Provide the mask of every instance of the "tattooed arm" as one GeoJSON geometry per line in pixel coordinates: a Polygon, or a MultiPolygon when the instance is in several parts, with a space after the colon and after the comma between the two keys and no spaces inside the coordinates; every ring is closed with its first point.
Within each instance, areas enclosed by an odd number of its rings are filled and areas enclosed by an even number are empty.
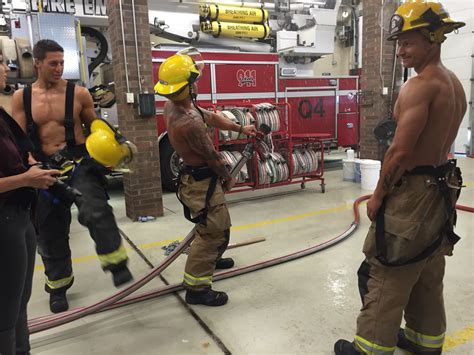
{"type": "Polygon", "coordinates": [[[228,170],[224,164],[219,154],[215,149],[210,139],[202,122],[195,120],[190,123],[186,131],[185,136],[186,141],[193,152],[203,158],[211,169],[220,177],[226,180],[231,180],[232,178],[228,170]]]}
{"type": "Polygon", "coordinates": [[[375,220],[377,212],[385,196],[389,193],[393,186],[402,176],[410,164],[410,160],[419,138],[425,127],[428,121],[431,101],[434,96],[434,89],[429,86],[423,78],[415,77],[411,79],[402,87],[396,104],[398,108],[398,115],[397,128],[393,142],[385,154],[381,174],[376,188],[367,205],[367,215],[371,220],[375,220]]]}
{"type": "Polygon", "coordinates": [[[241,125],[234,122],[219,112],[215,113],[202,109],[205,119],[206,123],[213,127],[223,130],[230,130],[236,132],[243,133],[244,135],[255,136],[256,134],[256,129],[254,125],[248,125],[241,128],[241,125]]]}

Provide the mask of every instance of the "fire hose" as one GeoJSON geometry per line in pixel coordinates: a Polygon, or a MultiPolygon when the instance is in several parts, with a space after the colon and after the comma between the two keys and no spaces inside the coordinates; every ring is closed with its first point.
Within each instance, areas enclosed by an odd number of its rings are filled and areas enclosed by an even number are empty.
{"type": "MultiPolygon", "coordinates": [[[[44,316],[32,319],[28,322],[31,334],[52,328],[72,321],[83,317],[89,314],[96,313],[117,308],[173,293],[183,289],[182,283],[165,286],[152,291],[131,297],[127,297],[159,274],[176,259],[185,248],[189,245],[193,238],[195,229],[193,229],[176,249],[158,266],[147,275],[129,287],[118,293],[93,305],[79,308],[66,312],[60,315],[52,315],[44,316]]],[[[238,268],[223,272],[218,273],[214,275],[213,281],[218,281],[287,262],[322,251],[348,238],[355,232],[359,225],[360,221],[360,216],[358,208],[361,202],[370,198],[371,195],[365,195],[356,199],[353,205],[354,220],[344,232],[328,240],[302,250],[251,265],[238,268]]],[[[474,212],[474,208],[456,204],[456,208],[463,211],[474,212]]]]}
{"type": "MultiPolygon", "coordinates": [[[[170,254],[164,261],[147,275],[126,289],[108,298],[93,305],[72,310],[59,315],[52,315],[35,318],[29,321],[29,328],[31,334],[52,328],[72,321],[83,317],[92,313],[96,313],[117,308],[147,300],[182,290],[183,288],[182,284],[175,284],[159,288],[155,290],[132,297],[126,298],[129,295],[141,287],[159,274],[176,259],[185,248],[189,245],[193,238],[194,227],[175,251],[170,254]]],[[[322,251],[346,239],[352,235],[359,226],[360,216],[358,208],[361,202],[370,198],[370,194],[357,198],[353,205],[354,219],[350,226],[341,234],[324,242],[293,253],[254,264],[215,274],[213,280],[218,281],[287,262],[322,251]]],[[[456,209],[473,213],[474,208],[461,205],[456,205],[456,209]]]]}
{"type": "MultiPolygon", "coordinates": [[[[183,289],[182,284],[168,285],[149,292],[134,296],[128,297],[134,292],[149,282],[167,268],[189,245],[194,238],[196,225],[188,234],[177,248],[156,267],[138,281],[121,291],[92,305],[78,308],[63,313],[58,315],[48,315],[30,319],[28,323],[30,333],[32,334],[74,321],[87,315],[121,307],[179,291],[183,289]]],[[[213,276],[214,281],[222,280],[265,268],[277,265],[319,252],[328,248],[348,238],[355,232],[359,225],[360,221],[359,206],[361,202],[370,198],[369,194],[356,199],[353,205],[354,220],[344,232],[335,237],[323,242],[295,252],[247,266],[241,267],[218,273],[213,276]]],[[[242,153],[242,158],[232,170],[230,175],[234,176],[238,173],[240,169],[253,154],[253,146],[249,142],[242,153]]],[[[456,204],[456,208],[463,211],[474,212],[474,208],[456,204]]]]}

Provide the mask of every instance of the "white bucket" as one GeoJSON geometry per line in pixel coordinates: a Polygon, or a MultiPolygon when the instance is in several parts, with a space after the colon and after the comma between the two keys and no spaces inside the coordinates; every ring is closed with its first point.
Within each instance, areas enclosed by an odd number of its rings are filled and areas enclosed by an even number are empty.
{"type": "Polygon", "coordinates": [[[346,157],[347,160],[354,160],[355,156],[355,153],[353,149],[348,149],[346,152],[347,156],[346,157]]]}
{"type": "Polygon", "coordinates": [[[355,179],[355,165],[354,160],[343,159],[343,180],[346,181],[354,181],[355,179]]]}
{"type": "Polygon", "coordinates": [[[361,183],[361,171],[360,167],[361,159],[356,158],[355,160],[354,158],[355,168],[355,177],[354,181],[357,183],[361,183]]]}
{"type": "Polygon", "coordinates": [[[361,188],[364,190],[371,190],[371,191],[375,190],[380,174],[381,162],[376,160],[362,159],[360,164],[361,174],[361,188]]]}

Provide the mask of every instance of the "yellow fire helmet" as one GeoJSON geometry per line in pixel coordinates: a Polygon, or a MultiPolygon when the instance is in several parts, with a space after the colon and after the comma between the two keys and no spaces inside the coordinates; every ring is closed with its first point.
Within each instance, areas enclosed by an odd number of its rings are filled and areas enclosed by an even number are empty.
{"type": "Polygon", "coordinates": [[[90,156],[95,160],[104,166],[113,169],[118,169],[126,167],[132,160],[137,151],[136,146],[125,138],[123,135],[106,121],[102,119],[97,119],[92,122],[91,129],[91,133],[86,140],[86,148],[90,156]]]}
{"type": "Polygon", "coordinates": [[[184,99],[190,95],[189,88],[202,75],[202,71],[204,67],[204,62],[201,55],[198,50],[193,47],[189,47],[178,52],[165,60],[160,66],[158,74],[159,81],[154,88],[157,93],[173,101],[179,101],[184,99]]]}
{"type": "Polygon", "coordinates": [[[390,23],[390,34],[387,39],[390,40],[396,40],[400,34],[409,31],[418,30],[432,42],[442,43],[446,38],[445,34],[463,27],[466,23],[454,21],[449,15],[441,3],[421,0],[409,0],[399,6],[395,13],[391,18],[390,23]]]}

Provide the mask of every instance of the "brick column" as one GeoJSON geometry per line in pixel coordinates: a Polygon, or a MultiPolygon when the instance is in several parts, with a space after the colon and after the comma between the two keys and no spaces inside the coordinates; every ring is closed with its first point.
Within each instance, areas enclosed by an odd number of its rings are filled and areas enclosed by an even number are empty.
{"type": "MultiPolygon", "coordinates": [[[[107,6],[109,25],[109,34],[113,59],[113,70],[114,74],[119,126],[121,131],[128,139],[136,144],[138,152],[131,165],[131,173],[125,173],[123,178],[125,195],[126,213],[129,218],[136,220],[138,216],[163,216],[163,209],[159,157],[159,148],[157,140],[157,126],[155,116],[145,118],[139,117],[136,106],[126,103],[126,96],[127,90],[125,65],[127,65],[129,82],[129,92],[139,94],[139,88],[136,52],[133,24],[132,5],[132,0],[122,1],[123,16],[120,13],[119,0],[107,0],[107,6]],[[122,40],[121,17],[123,21],[125,37],[125,45],[122,40]],[[124,57],[124,44],[127,59],[124,57]]],[[[137,28],[138,48],[143,92],[153,92],[153,81],[147,0],[135,0],[135,12],[137,28]]],[[[134,99],[137,103],[137,94],[134,99]]]]}
{"type": "MultiPolygon", "coordinates": [[[[364,0],[363,5],[362,75],[361,82],[361,96],[360,153],[362,158],[373,159],[381,159],[383,153],[378,143],[373,134],[373,130],[377,123],[388,116],[390,95],[383,95],[383,87],[387,87],[389,94],[392,83],[392,71],[394,59],[394,42],[385,40],[387,38],[390,18],[397,8],[397,1],[387,0],[382,9],[381,0],[364,0]],[[379,24],[382,16],[383,22],[383,29],[379,24]]],[[[396,82],[401,75],[400,71],[397,70],[396,82]]]]}

